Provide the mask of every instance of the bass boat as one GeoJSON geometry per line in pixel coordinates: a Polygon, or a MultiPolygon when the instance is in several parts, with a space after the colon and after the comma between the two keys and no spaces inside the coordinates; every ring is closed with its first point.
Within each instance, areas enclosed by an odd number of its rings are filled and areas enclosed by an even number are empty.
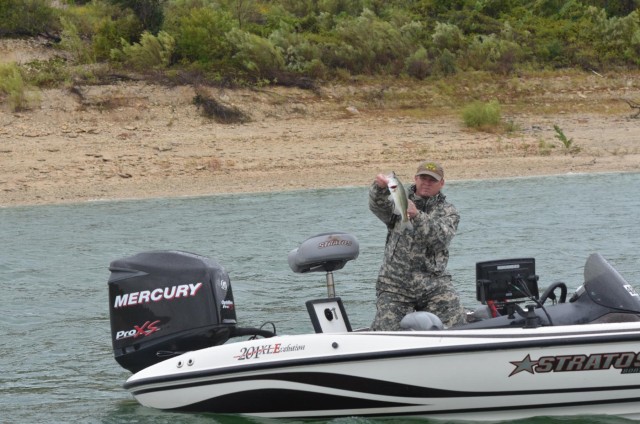
{"type": "Polygon", "coordinates": [[[110,264],[109,295],[113,349],[116,362],[134,374],[123,384],[142,405],[160,409],[247,415],[277,418],[325,418],[345,416],[412,416],[429,418],[496,421],[537,416],[604,414],[640,419],[640,297],[629,283],[597,252],[589,256],[584,267],[584,281],[569,297],[566,284],[557,282],[539,291],[534,258],[505,259],[476,263],[476,296],[480,306],[469,314],[467,324],[445,329],[436,315],[425,312],[410,313],[402,321],[403,331],[379,332],[351,328],[344,304],[335,294],[333,274],[359,255],[358,241],[351,233],[333,232],[309,237],[288,255],[289,266],[295,273],[326,272],[328,296],[305,302],[315,334],[277,335],[274,327],[239,328],[229,275],[216,260],[183,251],[151,251],[116,260],[110,264]]]}

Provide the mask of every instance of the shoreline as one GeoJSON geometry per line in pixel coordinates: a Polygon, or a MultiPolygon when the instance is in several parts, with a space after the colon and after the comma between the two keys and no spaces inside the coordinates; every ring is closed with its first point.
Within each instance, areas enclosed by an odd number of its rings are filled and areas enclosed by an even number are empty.
{"type": "MultiPolygon", "coordinates": [[[[247,196],[258,195],[266,195],[272,193],[292,193],[317,190],[320,191],[337,189],[335,190],[358,189],[367,190],[369,185],[360,185],[326,186],[319,187],[279,190],[247,191],[241,190],[230,192],[217,192],[189,194],[166,193],[155,196],[151,196],[100,198],[90,198],[66,201],[40,202],[31,202],[12,204],[0,204],[0,209],[43,206],[53,206],[64,205],[68,206],[95,203],[120,202],[132,202],[144,200],[161,200],[202,198],[209,197],[243,195],[247,196]]],[[[481,178],[458,179],[448,180],[448,184],[452,184],[488,181],[486,182],[515,180],[522,179],[532,179],[569,176],[604,175],[623,174],[629,174],[640,173],[640,170],[624,171],[615,171],[587,172],[574,172],[542,174],[534,174],[514,176],[501,176],[481,178]]],[[[447,189],[442,190],[447,195],[447,189]]]]}
{"type": "MultiPolygon", "coordinates": [[[[0,112],[0,207],[81,203],[89,201],[183,197],[368,186],[377,173],[394,171],[402,181],[412,180],[416,165],[423,160],[438,160],[445,169],[445,181],[477,180],[535,176],[561,175],[571,173],[640,172],[640,119],[634,119],[621,97],[640,98],[640,87],[628,81],[615,88],[585,90],[558,76],[563,85],[556,91],[530,97],[531,108],[505,105],[503,115],[516,129],[510,132],[488,133],[465,129],[458,112],[448,107],[415,106],[409,109],[395,104],[373,106],[352,93],[353,87],[324,87],[320,93],[277,87],[261,90],[228,90],[215,95],[252,116],[245,124],[221,124],[203,117],[193,102],[194,88],[189,86],[167,87],[132,82],[84,88],[82,102],[67,89],[44,89],[39,109],[17,113],[0,112]],[[561,128],[577,150],[570,150],[557,139],[556,127],[561,128]],[[531,111],[535,105],[543,111],[531,111]]],[[[598,77],[590,77],[589,84],[601,83],[598,77]]]]}

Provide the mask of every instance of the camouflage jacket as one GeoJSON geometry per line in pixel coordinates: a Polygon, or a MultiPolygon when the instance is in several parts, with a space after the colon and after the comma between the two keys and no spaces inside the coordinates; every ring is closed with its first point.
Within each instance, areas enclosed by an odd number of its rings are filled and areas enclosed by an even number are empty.
{"type": "Polygon", "coordinates": [[[388,232],[383,261],[379,274],[377,290],[396,292],[413,295],[431,279],[435,284],[439,277],[449,277],[446,271],[449,255],[449,245],[455,234],[459,223],[459,213],[453,205],[447,202],[444,194],[440,193],[434,197],[423,198],[416,195],[414,184],[407,191],[409,200],[413,201],[420,212],[412,221],[414,230],[401,229],[399,216],[393,213],[394,208],[388,188],[380,188],[373,182],[369,192],[369,208],[388,228],[388,232]]]}

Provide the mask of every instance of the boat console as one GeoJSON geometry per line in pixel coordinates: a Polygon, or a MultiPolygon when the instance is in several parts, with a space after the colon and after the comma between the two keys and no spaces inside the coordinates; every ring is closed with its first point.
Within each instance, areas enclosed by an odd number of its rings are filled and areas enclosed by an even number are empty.
{"type": "Polygon", "coordinates": [[[478,267],[478,300],[484,301],[485,306],[473,312],[468,324],[455,327],[453,329],[475,329],[531,327],[568,325],[609,322],[634,322],[640,320],[640,296],[630,284],[597,252],[588,257],[584,270],[584,282],[568,300],[567,295],[567,285],[560,281],[551,284],[537,297],[537,280],[532,263],[528,260],[508,260],[491,263],[480,263],[478,267]],[[516,296],[528,293],[532,294],[528,298],[524,296],[514,301],[514,296],[509,300],[509,293],[516,296]],[[530,301],[525,310],[517,303],[530,301]],[[557,304],[545,305],[548,299],[557,300],[557,304]],[[555,292],[559,289],[560,293],[557,298],[555,292]],[[480,278],[488,275],[491,278],[480,278]],[[484,280],[494,281],[489,283],[484,280]]]}
{"type": "Polygon", "coordinates": [[[535,258],[519,258],[517,259],[504,259],[476,263],[476,299],[484,305],[488,305],[492,317],[503,315],[513,316],[518,304],[527,301],[539,299],[538,282],[539,277],[535,274],[535,258]]]}

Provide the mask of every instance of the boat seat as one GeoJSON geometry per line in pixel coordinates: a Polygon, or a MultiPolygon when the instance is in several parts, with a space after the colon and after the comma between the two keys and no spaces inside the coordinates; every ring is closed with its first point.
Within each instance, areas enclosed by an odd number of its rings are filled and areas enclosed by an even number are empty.
{"type": "Polygon", "coordinates": [[[352,235],[342,232],[332,232],[317,235],[309,238],[301,243],[299,247],[291,251],[288,256],[288,262],[291,269],[296,273],[319,272],[332,272],[343,268],[347,262],[356,259],[359,253],[359,244],[356,238],[352,235]]]}
{"type": "Polygon", "coordinates": [[[411,331],[424,331],[443,330],[444,326],[439,317],[432,313],[424,311],[418,311],[407,314],[401,321],[400,324],[401,329],[411,331]]]}

